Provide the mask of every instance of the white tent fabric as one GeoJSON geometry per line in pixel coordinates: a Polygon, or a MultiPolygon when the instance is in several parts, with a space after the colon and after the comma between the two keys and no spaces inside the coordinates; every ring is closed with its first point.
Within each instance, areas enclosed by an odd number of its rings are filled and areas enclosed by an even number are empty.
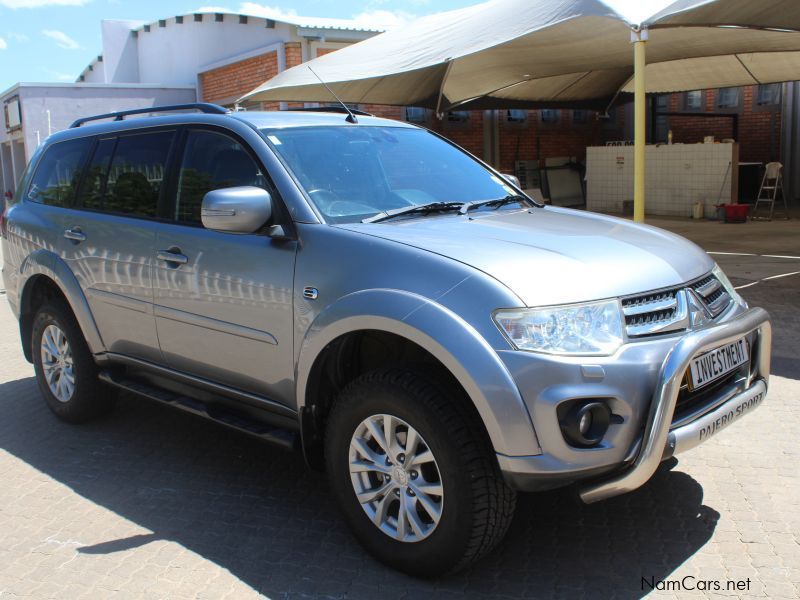
{"type": "MultiPolygon", "coordinates": [[[[493,0],[476,6],[421,18],[400,29],[393,30],[280,73],[243,97],[253,101],[331,101],[332,97],[307,66],[309,65],[345,102],[421,106],[445,110],[457,107],[488,108],[551,106],[604,106],[620,92],[633,92],[633,53],[630,42],[631,23],[600,0],[493,0]]],[[[800,0],[680,0],[643,23],[649,30],[646,76],[647,91],[656,93],[800,80],[800,0]]]]}

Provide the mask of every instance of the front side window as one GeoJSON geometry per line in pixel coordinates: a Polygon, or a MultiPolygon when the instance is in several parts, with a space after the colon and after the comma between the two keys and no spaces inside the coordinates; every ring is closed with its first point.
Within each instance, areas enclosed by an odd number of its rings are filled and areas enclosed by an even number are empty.
{"type": "Polygon", "coordinates": [[[354,127],[310,127],[264,130],[265,137],[295,176],[322,214],[332,222],[354,222],[387,210],[436,202],[465,202],[501,198],[514,192],[511,187],[464,152],[429,132],[415,128],[358,126],[354,127]]]}
{"type": "Polygon", "coordinates": [[[37,167],[26,195],[27,200],[55,206],[64,207],[71,206],[74,198],[84,160],[92,144],[92,138],[82,138],[57,143],[52,145],[45,153],[37,167]]]}
{"type": "Polygon", "coordinates": [[[179,175],[177,200],[173,217],[177,221],[189,223],[201,223],[201,208],[203,197],[210,191],[222,188],[244,186],[267,187],[267,182],[259,166],[240,143],[224,134],[208,131],[189,131],[179,175]]]}

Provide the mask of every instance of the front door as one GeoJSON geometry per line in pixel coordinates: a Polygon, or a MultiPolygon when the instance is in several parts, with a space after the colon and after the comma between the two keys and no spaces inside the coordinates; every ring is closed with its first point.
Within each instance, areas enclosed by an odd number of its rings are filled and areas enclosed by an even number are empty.
{"type": "Polygon", "coordinates": [[[243,235],[215,232],[203,228],[200,219],[201,198],[210,190],[245,185],[262,186],[277,197],[260,165],[246,146],[230,135],[214,130],[190,129],[187,133],[178,173],[171,223],[159,225],[156,236],[157,249],[154,284],[156,326],[161,348],[167,364],[174,369],[288,404],[293,400],[293,327],[292,294],[296,241],[278,242],[261,233],[243,235]]]}

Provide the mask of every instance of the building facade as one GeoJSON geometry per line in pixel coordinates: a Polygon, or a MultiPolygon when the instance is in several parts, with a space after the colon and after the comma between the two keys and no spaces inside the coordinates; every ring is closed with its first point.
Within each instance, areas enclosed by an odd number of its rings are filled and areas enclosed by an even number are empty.
{"type": "MultiPolygon", "coordinates": [[[[75,84],[20,84],[0,95],[6,112],[6,129],[0,132],[1,189],[10,189],[41,139],[80,116],[122,109],[199,100],[232,107],[238,98],[281,71],[380,33],[346,20],[298,17],[291,22],[244,14],[201,12],[175,16],[151,22],[105,21],[101,23],[102,52],[83,70],[75,84]]],[[[588,147],[632,140],[632,105],[623,103],[603,115],[587,110],[550,109],[530,110],[453,111],[438,118],[430,110],[414,107],[359,105],[361,109],[380,116],[413,122],[442,134],[504,172],[516,173],[528,187],[547,187],[542,178],[547,169],[580,168],[588,147]]],[[[716,139],[737,138],[740,160],[760,163],[781,159],[790,150],[796,158],[797,95],[785,84],[664,95],[652,98],[648,129],[650,143],[666,142],[670,132],[675,143],[695,143],[712,134],[716,139]]],[[[240,108],[276,110],[294,107],[285,103],[246,103],[240,108]]],[[[791,193],[800,193],[799,185],[791,193]]]]}

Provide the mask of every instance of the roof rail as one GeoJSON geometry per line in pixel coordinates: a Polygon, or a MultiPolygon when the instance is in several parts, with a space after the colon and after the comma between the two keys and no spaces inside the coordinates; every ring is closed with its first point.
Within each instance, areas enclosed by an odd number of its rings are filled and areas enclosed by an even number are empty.
{"type": "Polygon", "coordinates": [[[70,126],[70,128],[76,128],[90,121],[106,119],[112,119],[119,121],[123,120],[125,116],[150,113],[189,110],[195,110],[209,114],[226,114],[231,111],[219,105],[208,103],[189,103],[182,104],[159,106],[127,110],[114,112],[77,119],[70,126]]]}
{"type": "MultiPolygon", "coordinates": [[[[342,106],[335,105],[335,106],[304,107],[291,108],[287,110],[292,112],[296,111],[307,112],[331,112],[344,114],[348,114],[348,110],[342,106]]],[[[371,113],[352,108],[350,108],[349,112],[359,116],[375,116],[371,113]]]]}

